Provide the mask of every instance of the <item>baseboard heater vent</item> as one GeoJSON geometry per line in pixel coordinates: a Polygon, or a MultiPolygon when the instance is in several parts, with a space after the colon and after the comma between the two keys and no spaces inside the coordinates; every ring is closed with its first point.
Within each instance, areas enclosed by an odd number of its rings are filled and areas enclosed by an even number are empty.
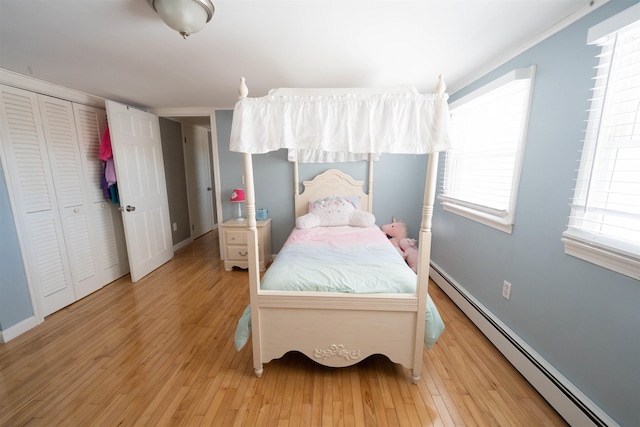
{"type": "Polygon", "coordinates": [[[501,322],[487,309],[474,298],[459,284],[452,280],[436,263],[431,263],[431,277],[458,306],[509,361],[571,425],[585,425],[585,422],[597,427],[618,426],[616,422],[607,415],[584,395],[571,383],[554,369],[538,354],[530,348],[512,331],[501,322]]]}

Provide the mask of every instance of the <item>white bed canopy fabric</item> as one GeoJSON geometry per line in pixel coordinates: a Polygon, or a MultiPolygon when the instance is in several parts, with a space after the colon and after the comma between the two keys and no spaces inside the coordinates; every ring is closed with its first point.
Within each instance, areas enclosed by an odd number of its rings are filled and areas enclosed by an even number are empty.
{"type": "Polygon", "coordinates": [[[384,153],[421,154],[443,151],[450,149],[448,95],[442,91],[430,94],[419,94],[414,88],[398,87],[391,91],[356,89],[331,90],[303,89],[301,93],[291,89],[272,91],[269,95],[258,98],[241,98],[235,105],[230,144],[231,151],[256,154],[288,148],[290,161],[315,163],[366,160],[368,155],[384,153]]]}
{"type": "Polygon", "coordinates": [[[307,163],[341,163],[363,161],[375,161],[379,160],[379,154],[373,154],[338,152],[333,152],[317,150],[297,149],[288,149],[288,162],[307,163]]]}

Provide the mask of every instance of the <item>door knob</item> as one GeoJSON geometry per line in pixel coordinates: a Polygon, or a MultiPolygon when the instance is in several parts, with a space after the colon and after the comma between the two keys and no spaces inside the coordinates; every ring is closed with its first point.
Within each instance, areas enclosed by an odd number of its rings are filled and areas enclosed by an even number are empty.
{"type": "Polygon", "coordinates": [[[129,212],[135,211],[136,208],[133,206],[127,205],[126,207],[126,211],[129,212]]]}
{"type": "Polygon", "coordinates": [[[207,191],[212,191],[212,188],[211,187],[207,187],[207,191]]]}

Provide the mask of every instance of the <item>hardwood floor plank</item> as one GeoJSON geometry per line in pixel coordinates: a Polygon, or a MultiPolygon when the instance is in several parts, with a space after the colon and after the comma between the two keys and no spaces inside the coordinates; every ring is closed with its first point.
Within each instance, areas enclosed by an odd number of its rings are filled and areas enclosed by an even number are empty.
{"type": "Polygon", "coordinates": [[[333,388],[339,386],[337,385],[334,386],[334,372],[329,372],[328,369],[320,382],[322,385],[321,399],[322,413],[322,425],[335,425],[333,421],[333,388]]]}
{"type": "Polygon", "coordinates": [[[95,293],[48,317],[44,323],[0,346],[0,425],[13,427],[62,425],[93,426],[197,425],[250,426],[394,426],[469,426],[473,425],[562,426],[567,425],[433,282],[428,289],[446,324],[445,332],[433,349],[423,351],[423,374],[418,384],[412,384],[409,371],[376,354],[353,366],[339,369],[323,367],[295,351],[265,364],[262,379],[254,376],[251,341],[238,352],[233,341],[237,320],[249,302],[248,274],[241,270],[225,271],[219,258],[217,232],[211,232],[176,252],[174,259],[134,284],[127,275],[95,293]]]}
{"type": "Polygon", "coordinates": [[[118,425],[118,421],[117,419],[129,404],[130,400],[128,394],[118,394],[105,406],[100,410],[93,412],[95,416],[91,412],[87,414],[89,419],[87,419],[82,423],[77,424],[79,425],[92,425],[90,424],[99,425],[118,425]]]}
{"type": "Polygon", "coordinates": [[[251,401],[249,407],[249,411],[247,415],[246,420],[242,425],[247,426],[252,426],[265,425],[258,422],[258,418],[261,410],[263,406],[262,404],[263,396],[254,394],[251,398],[251,401]]]}
{"type": "Polygon", "coordinates": [[[342,404],[342,424],[346,427],[353,427],[357,425],[355,421],[355,411],[352,392],[350,372],[356,369],[343,370],[345,369],[341,369],[337,371],[340,378],[341,388],[334,393],[342,404]]]}
{"type": "Polygon", "coordinates": [[[292,410],[294,395],[295,397],[296,374],[295,370],[292,366],[288,366],[286,372],[286,376],[284,380],[284,384],[282,388],[279,388],[279,392],[282,396],[282,402],[279,417],[280,420],[286,420],[290,422],[292,410]]]}
{"type": "Polygon", "coordinates": [[[435,396],[434,400],[438,413],[440,419],[445,427],[452,426],[460,426],[467,424],[460,419],[456,421],[453,419],[445,401],[443,400],[441,396],[435,396]]]}
{"type": "Polygon", "coordinates": [[[178,391],[173,397],[168,405],[164,411],[162,411],[162,407],[158,412],[162,414],[159,420],[155,425],[160,426],[166,426],[175,425],[176,422],[174,418],[174,414],[189,390],[189,387],[185,386],[181,386],[178,391]]]}
{"type": "MultiPolygon", "coordinates": [[[[384,402],[380,385],[380,380],[381,380],[378,376],[377,370],[373,368],[369,377],[371,387],[372,405],[375,409],[374,413],[377,426],[389,426],[388,422],[386,410],[387,408],[384,402]]],[[[373,364],[375,362],[371,361],[369,362],[373,364]]]]}
{"type": "MultiPolygon", "coordinates": [[[[417,425],[410,421],[410,417],[406,410],[407,408],[397,380],[399,377],[406,384],[407,379],[401,371],[393,369],[394,370],[389,370],[386,383],[386,387],[388,390],[388,394],[391,396],[393,403],[390,408],[394,409],[395,414],[399,424],[400,425],[404,426],[417,425]]],[[[385,363],[386,366],[392,367],[395,365],[385,363]]]]}
{"type": "Polygon", "coordinates": [[[411,394],[411,400],[415,408],[419,418],[419,425],[424,426],[434,426],[438,423],[433,419],[432,414],[435,412],[431,410],[430,405],[427,404],[422,397],[421,392],[421,387],[425,387],[423,381],[421,381],[414,387],[408,387],[411,394]]]}
{"type": "Polygon", "coordinates": [[[227,395],[228,387],[228,376],[231,375],[231,371],[227,371],[218,375],[221,379],[219,384],[216,388],[215,392],[210,402],[208,402],[208,409],[205,414],[203,421],[205,425],[212,425],[218,414],[220,410],[224,411],[223,402],[231,400],[227,395]]]}
{"type": "Polygon", "coordinates": [[[364,396],[360,387],[358,369],[345,370],[345,372],[349,377],[350,391],[353,408],[353,412],[354,424],[357,426],[367,425],[365,416],[364,403],[364,396]]]}

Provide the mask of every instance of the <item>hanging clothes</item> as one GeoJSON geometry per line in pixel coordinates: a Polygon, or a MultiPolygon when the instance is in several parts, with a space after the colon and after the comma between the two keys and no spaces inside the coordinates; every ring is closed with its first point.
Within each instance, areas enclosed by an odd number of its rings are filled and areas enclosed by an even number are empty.
{"type": "Polygon", "coordinates": [[[107,125],[101,139],[99,154],[99,158],[104,161],[103,173],[101,179],[101,187],[103,191],[103,197],[107,200],[119,205],[119,196],[117,188],[117,181],[110,137],[109,129],[107,125]]]}
{"type": "Polygon", "coordinates": [[[109,189],[109,186],[107,182],[104,170],[101,176],[101,188],[103,192],[103,198],[107,200],[111,200],[111,193],[109,189]]]}
{"type": "Polygon", "coordinates": [[[118,188],[117,184],[115,184],[109,187],[110,195],[110,199],[112,203],[116,204],[120,204],[118,188]]]}
{"type": "Polygon", "coordinates": [[[112,157],[112,148],[110,139],[110,135],[108,125],[103,134],[101,141],[99,153],[99,158],[104,161],[105,161],[112,157]]]}
{"type": "Polygon", "coordinates": [[[104,173],[107,184],[109,187],[117,183],[114,161],[112,157],[105,161],[105,164],[104,173]]]}

